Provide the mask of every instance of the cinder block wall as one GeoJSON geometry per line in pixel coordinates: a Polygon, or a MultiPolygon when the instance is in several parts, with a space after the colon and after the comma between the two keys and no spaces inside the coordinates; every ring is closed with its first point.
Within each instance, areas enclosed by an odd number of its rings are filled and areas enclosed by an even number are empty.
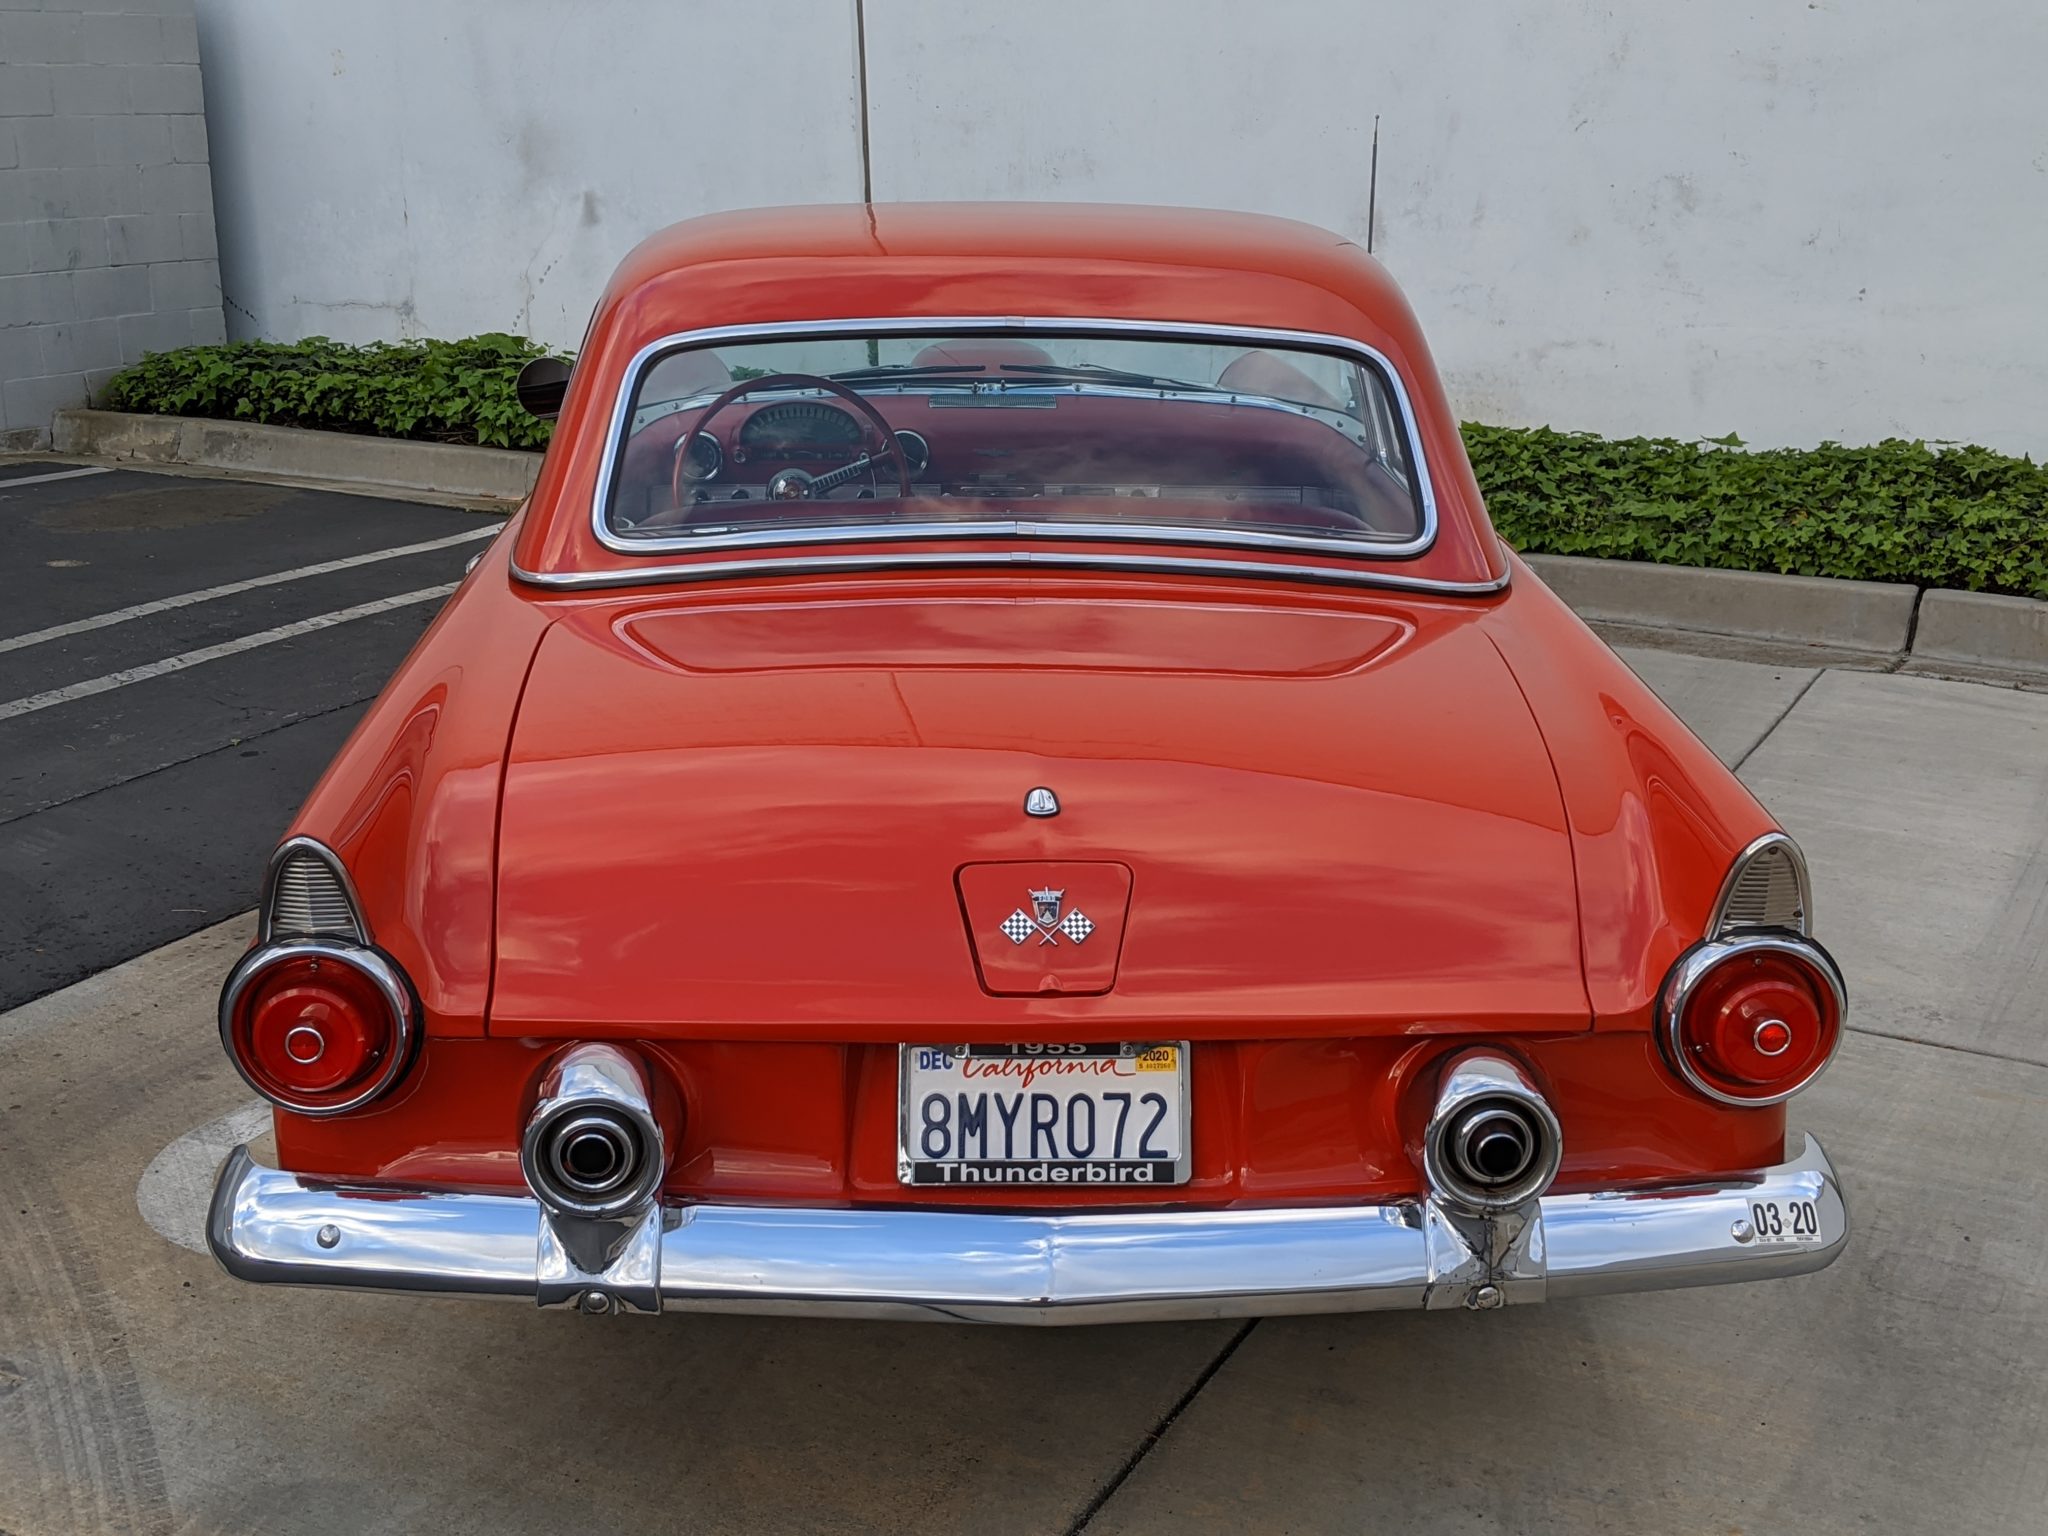
{"type": "Polygon", "coordinates": [[[150,352],[225,339],[193,0],[0,0],[0,446],[31,447],[45,440],[54,410],[87,403],[115,371],[150,352]]]}

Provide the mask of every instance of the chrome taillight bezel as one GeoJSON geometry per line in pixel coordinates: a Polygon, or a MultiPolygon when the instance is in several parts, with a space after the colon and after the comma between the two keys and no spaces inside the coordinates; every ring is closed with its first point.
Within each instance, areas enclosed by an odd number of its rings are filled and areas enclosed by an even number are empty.
{"type": "Polygon", "coordinates": [[[218,1008],[219,1031],[224,1050],[244,1081],[265,1100],[294,1113],[319,1119],[358,1110],[389,1092],[405,1074],[417,1049],[420,1033],[419,1006],[408,980],[394,962],[375,949],[334,940],[294,939],[255,946],[232,970],[223,987],[218,1008]],[[371,983],[390,1012],[391,1045],[372,1076],[355,1092],[342,1099],[304,1100],[275,1090],[251,1071],[236,1043],[235,1030],[238,1010],[246,993],[269,970],[284,961],[316,959],[349,967],[371,983]]]}
{"type": "Polygon", "coordinates": [[[1708,939],[1725,939],[1743,934],[1785,931],[1810,939],[1812,931],[1812,897],[1810,876],[1803,853],[1794,839],[1782,830],[1773,830],[1750,841],[1733,860],[1716,896],[1705,930],[1708,939]],[[1789,866],[1796,888],[1796,921],[1780,924],[1731,918],[1731,910],[1747,876],[1765,859],[1784,859],[1789,866]]]}
{"type": "Polygon", "coordinates": [[[295,1114],[326,1118],[359,1109],[388,1093],[404,1075],[416,1053],[422,1029],[420,1005],[412,985],[396,962],[376,947],[355,886],[342,859],[329,846],[307,835],[285,838],[268,860],[259,909],[257,943],[237,963],[223,985],[218,1007],[219,1030],[224,1050],[244,1081],[266,1100],[295,1114]],[[368,982],[388,1014],[390,1046],[362,1086],[340,1097],[295,1095],[264,1080],[237,1046],[237,1016],[249,992],[274,966],[299,960],[314,960],[346,967],[368,982]],[[277,916],[280,881],[293,860],[312,859],[332,881],[345,909],[331,924],[309,931],[280,932],[277,916]]]}
{"type": "Polygon", "coordinates": [[[1668,1065],[1688,1086],[1711,1100],[1734,1107],[1757,1108],[1781,1104],[1816,1081],[1838,1054],[1846,1031],[1847,993],[1842,971],[1831,955],[1814,940],[1788,930],[1748,930],[1734,937],[1705,939],[1682,954],[1667,977],[1659,996],[1656,1033],[1660,1049],[1668,1065]],[[1701,984],[1719,968],[1746,956],[1765,953],[1784,955],[1811,967],[1822,979],[1832,998],[1835,1013],[1834,1036],[1825,1054],[1796,1083],[1764,1094],[1746,1095],[1728,1091],[1702,1073],[1685,1046],[1684,1011],[1701,984]]]}
{"type": "Polygon", "coordinates": [[[309,858],[323,865],[339,888],[348,912],[348,928],[295,930],[285,938],[338,939],[366,948],[374,942],[355,886],[343,861],[331,848],[310,836],[296,835],[285,839],[272,854],[266,867],[259,907],[258,943],[283,942],[277,932],[276,913],[280,880],[294,859],[309,858]]]}

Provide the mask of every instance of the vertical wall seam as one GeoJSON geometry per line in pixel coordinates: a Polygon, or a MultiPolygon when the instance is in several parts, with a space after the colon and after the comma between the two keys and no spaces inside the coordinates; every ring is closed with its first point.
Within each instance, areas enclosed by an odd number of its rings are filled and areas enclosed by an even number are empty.
{"type": "Polygon", "coordinates": [[[862,200],[864,204],[873,204],[867,55],[865,33],[865,0],[854,0],[854,13],[857,57],[859,129],[861,164],[862,200]]]}

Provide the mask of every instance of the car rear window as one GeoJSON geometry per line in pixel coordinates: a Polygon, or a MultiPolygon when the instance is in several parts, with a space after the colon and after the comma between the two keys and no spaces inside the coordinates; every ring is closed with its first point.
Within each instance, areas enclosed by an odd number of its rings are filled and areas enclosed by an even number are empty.
{"type": "Polygon", "coordinates": [[[1029,532],[1028,524],[1078,536],[1304,545],[1378,555],[1413,552],[1428,536],[1423,477],[1410,443],[1408,411],[1382,363],[1365,352],[1256,341],[1035,330],[1019,334],[842,334],[683,345],[651,357],[631,384],[602,498],[606,541],[630,548],[1029,532]]]}

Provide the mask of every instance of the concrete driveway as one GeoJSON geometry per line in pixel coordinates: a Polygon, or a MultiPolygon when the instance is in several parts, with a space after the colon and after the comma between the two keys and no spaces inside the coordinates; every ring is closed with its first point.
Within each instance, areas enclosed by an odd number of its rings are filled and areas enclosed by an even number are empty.
{"type": "MultiPolygon", "coordinates": [[[[1067,1330],[1012,1330],[719,1318],[595,1321],[520,1307],[251,1289],[152,1228],[192,1241],[192,1190],[248,1099],[213,1039],[212,996],[247,926],[218,922],[158,948],[171,873],[146,860],[92,889],[132,904],[130,958],[0,1015],[0,1531],[30,1536],[93,1532],[550,1533],[560,1530],[794,1532],[2042,1532],[2048,1525],[2048,1229],[2038,1210],[2048,1151],[2048,696],[1931,679],[1779,667],[1645,650],[1629,658],[1780,813],[1813,861],[1821,931],[1851,975],[1856,1034],[1794,1120],[1820,1133],[1848,1182],[1856,1235],[1845,1259],[1823,1274],[1774,1284],[1571,1302],[1490,1314],[1387,1315],[1067,1330]]],[[[7,783],[72,740],[86,785],[111,776],[110,702],[153,720],[150,690],[186,687],[222,659],[38,709],[30,759],[6,746],[7,783]]],[[[206,811],[205,838],[245,843],[245,891],[294,793],[206,811]]],[[[394,661],[405,635],[372,656],[360,630],[277,694],[248,694],[247,732],[274,727],[313,674],[394,661]]],[[[37,866],[18,857],[3,897],[9,975],[19,960],[18,892],[89,901],[68,858],[37,866]]],[[[198,647],[187,633],[122,657],[131,666],[198,647]]],[[[439,523],[413,520],[380,537],[390,546],[440,537],[439,523]]],[[[309,776],[356,704],[330,709],[329,737],[291,771],[309,776]]],[[[0,634],[25,635],[57,620],[8,611],[0,634]]],[[[388,587],[387,595],[453,579],[439,567],[388,587]]],[[[214,748],[197,781],[245,761],[214,748]]],[[[245,634],[291,621],[269,612],[237,621],[245,634]]],[[[32,960],[32,976],[62,975],[63,957],[32,960]]],[[[0,694],[65,687],[38,677],[0,694]]],[[[185,571],[165,591],[211,585],[185,571]]]]}

